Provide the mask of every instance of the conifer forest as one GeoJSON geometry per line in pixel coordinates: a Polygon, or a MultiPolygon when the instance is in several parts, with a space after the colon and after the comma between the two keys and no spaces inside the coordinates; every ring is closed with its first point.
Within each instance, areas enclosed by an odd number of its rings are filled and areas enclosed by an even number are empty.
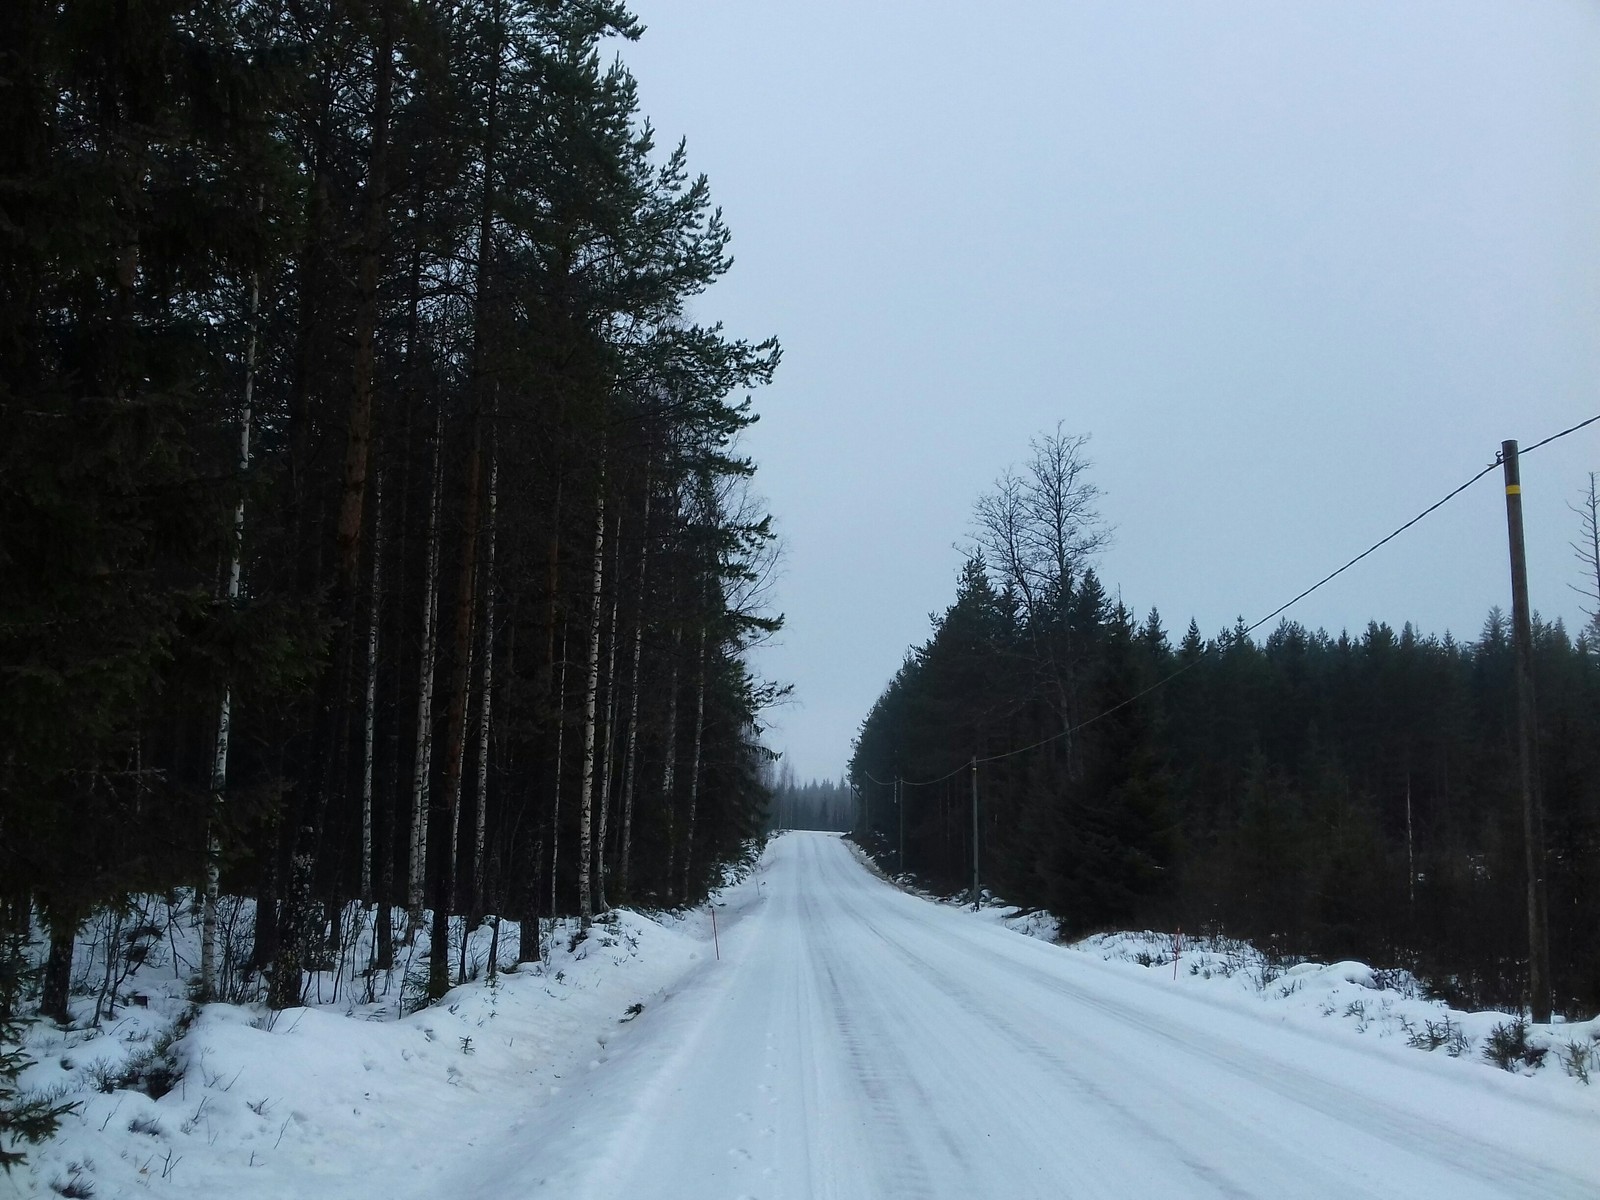
{"type": "MultiPolygon", "coordinates": [[[[591,915],[620,900],[671,905],[701,898],[767,817],[758,717],[779,690],[752,675],[743,652],[779,623],[763,602],[773,539],[736,443],[779,346],[739,340],[690,313],[691,302],[730,267],[728,229],[682,147],[657,147],[617,48],[640,31],[620,3],[559,0],[72,3],[20,0],[0,9],[0,790],[0,915],[10,953],[7,1015],[21,996],[18,947],[43,928],[49,948],[28,988],[44,1014],[65,1020],[74,937],[87,918],[134,895],[192,888],[206,928],[195,994],[297,1005],[310,970],[338,955],[342,910],[375,904],[380,964],[429,921],[435,947],[489,916],[591,915]],[[217,932],[218,896],[255,898],[253,929],[217,932]]],[[[459,965],[433,953],[427,991],[442,996],[459,965]]]]}
{"type": "MultiPolygon", "coordinates": [[[[1092,558],[1108,537],[1084,437],[1056,431],[1035,438],[1029,458],[975,502],[972,552],[927,643],[912,649],[863,722],[851,768],[865,834],[881,862],[950,893],[972,886],[975,756],[980,880],[998,896],[1057,914],[1065,936],[1143,927],[1238,936],[1285,960],[1350,958],[1412,970],[1455,1005],[1516,1007],[1527,1002],[1529,934],[1523,809],[1518,798],[1514,662],[1510,616],[1494,607],[1473,641],[1372,621],[1357,633],[1308,630],[1287,617],[1253,637],[1244,620],[1215,634],[1169,628],[1160,613],[1135,614],[1095,572],[1092,558]]],[[[1532,621],[1550,978],[1554,1011],[1587,1018],[1600,1009],[1600,652],[1600,570],[1591,491],[1572,522],[1590,621],[1575,637],[1559,622],[1532,621]]]]}

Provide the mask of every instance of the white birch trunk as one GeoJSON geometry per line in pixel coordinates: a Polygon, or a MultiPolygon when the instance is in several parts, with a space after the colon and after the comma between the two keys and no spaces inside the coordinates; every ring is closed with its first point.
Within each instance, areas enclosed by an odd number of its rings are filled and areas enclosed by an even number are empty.
{"type": "Polygon", "coordinates": [[[641,541],[640,563],[630,687],[627,745],[624,761],[621,843],[618,856],[619,888],[626,900],[629,873],[637,743],[637,724],[646,576],[649,545],[649,519],[652,494],[647,482],[643,521],[643,537],[641,541]]]}
{"type": "Polygon", "coordinates": [[[480,698],[475,827],[472,882],[474,910],[481,910],[484,902],[483,886],[486,831],[488,765],[491,729],[493,648],[495,607],[495,578],[498,452],[497,434],[493,434],[491,445],[491,458],[487,500],[487,541],[484,560],[485,592],[482,681],[480,698]]]}
{"type": "MultiPolygon", "coordinates": [[[[450,808],[448,819],[449,829],[448,872],[446,904],[452,906],[457,897],[455,865],[458,861],[460,818],[458,803],[450,808]]],[[[463,735],[456,749],[456,756],[453,763],[454,779],[458,781],[463,778],[466,748],[466,740],[463,728],[463,735]]],[[[466,678],[470,681],[473,664],[474,639],[469,639],[466,672],[466,678]]],[[[447,741],[446,753],[451,749],[447,741]]]]}
{"type": "Polygon", "coordinates": [[[603,473],[596,505],[596,519],[592,566],[590,624],[584,704],[583,758],[580,785],[580,859],[579,870],[580,928],[590,928],[593,916],[592,873],[593,845],[593,805],[595,774],[596,722],[602,606],[605,518],[603,473]]]}
{"type": "Polygon", "coordinates": [[[607,667],[605,675],[607,696],[604,748],[599,763],[600,776],[597,786],[599,817],[596,862],[597,907],[602,913],[609,909],[606,893],[608,829],[613,783],[613,761],[615,749],[615,726],[618,703],[615,671],[617,630],[621,588],[622,521],[620,512],[614,524],[613,537],[613,600],[609,622],[607,667]]]}
{"type": "Polygon", "coordinates": [[[567,623],[563,617],[561,644],[561,664],[557,682],[557,734],[555,754],[555,773],[551,820],[551,849],[550,872],[552,938],[557,914],[557,873],[559,857],[559,816],[563,774],[564,737],[566,722],[565,704],[568,651],[567,623]]]}
{"type": "Polygon", "coordinates": [[[706,682],[706,626],[707,614],[702,614],[702,623],[699,631],[697,696],[685,830],[683,880],[680,899],[684,902],[688,901],[697,803],[701,769],[706,682]]]}
{"type": "MultiPolygon", "coordinates": [[[[210,1001],[216,998],[217,972],[217,925],[220,876],[220,842],[216,826],[225,800],[231,732],[231,684],[226,684],[220,704],[211,776],[212,810],[207,830],[200,973],[201,1000],[210,1001]]],[[[241,478],[247,474],[251,459],[251,430],[253,419],[253,389],[257,358],[260,295],[259,272],[251,273],[249,332],[247,339],[243,399],[240,421],[238,466],[241,478]]],[[[245,504],[242,489],[234,514],[234,534],[226,594],[230,608],[238,603],[241,592],[242,570],[242,542],[245,524],[245,504]]]]}
{"type": "Polygon", "coordinates": [[[442,447],[444,432],[442,409],[436,420],[426,562],[422,652],[419,679],[417,734],[414,763],[407,885],[407,945],[411,944],[422,927],[428,834],[429,794],[431,775],[434,677],[437,653],[439,530],[443,480],[442,447]]]}
{"type": "Polygon", "coordinates": [[[362,847],[360,888],[363,906],[373,903],[373,807],[375,727],[382,554],[382,517],[383,513],[382,478],[381,470],[376,477],[374,487],[374,543],[370,598],[370,619],[367,643],[367,670],[365,697],[362,799],[362,847]]]}

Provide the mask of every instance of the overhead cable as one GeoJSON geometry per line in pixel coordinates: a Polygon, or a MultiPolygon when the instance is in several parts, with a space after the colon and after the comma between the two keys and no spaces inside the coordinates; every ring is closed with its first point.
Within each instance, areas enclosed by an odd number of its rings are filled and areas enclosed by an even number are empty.
{"type": "MultiPolygon", "coordinates": [[[[1085,720],[1032,743],[1003,752],[969,759],[944,774],[925,780],[899,779],[901,786],[928,786],[946,781],[978,764],[996,762],[1034,750],[1075,734],[1149,695],[1190,670],[1215,649],[1219,642],[1207,642],[1195,658],[1144,689],[1085,720]]],[[[1345,563],[1241,631],[1241,635],[1251,633],[1316,591],[1445,505],[1502,465],[1498,452],[1495,460],[1441,498],[1345,563]]],[[[1597,415],[1543,439],[1518,453],[1525,454],[1600,421],[1597,415]]],[[[883,786],[890,783],[863,772],[870,782],[883,786]]]]}

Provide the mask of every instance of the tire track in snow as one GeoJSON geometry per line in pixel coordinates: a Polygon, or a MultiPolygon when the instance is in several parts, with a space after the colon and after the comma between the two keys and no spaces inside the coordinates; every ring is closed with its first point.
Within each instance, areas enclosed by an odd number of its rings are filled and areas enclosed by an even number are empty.
{"type": "MultiPolygon", "coordinates": [[[[940,992],[950,997],[970,1019],[1001,1035],[1014,1048],[1036,1062],[1049,1063],[1057,1078],[1088,1103],[1114,1114],[1144,1145],[1160,1147],[1172,1161],[1190,1174],[1192,1184],[1227,1200],[1275,1200],[1283,1195],[1281,1181],[1261,1189],[1196,1156],[1190,1147],[1167,1132],[1173,1125],[1190,1131],[1228,1119],[1214,1104],[1200,1104],[1168,1090],[1155,1105],[1169,1120],[1159,1124],[1107,1090],[1092,1074],[1006,1016],[997,1004],[997,996],[971,988],[946,966],[936,965],[885,933],[867,907],[851,906],[850,911],[859,924],[940,992]]],[[[1278,1175],[1303,1185],[1309,1176],[1316,1176],[1320,1187],[1344,1195],[1378,1200],[1378,1193],[1353,1190],[1349,1182],[1306,1161],[1275,1155],[1282,1165],[1278,1175]]],[[[1033,1014],[1028,1024],[1048,1028],[1060,1020],[1061,1013],[1033,1014]]],[[[1103,1069],[1120,1081],[1125,1072],[1124,1064],[1109,1062],[1103,1069]]],[[[1234,1140],[1255,1140],[1252,1132],[1236,1124],[1234,1140]]],[[[1258,1174],[1262,1165],[1259,1153],[1251,1164],[1258,1174]]],[[[1122,1194],[1116,1185],[1104,1194],[1122,1194]]],[[[851,889],[848,881],[839,894],[851,889]]],[[[945,962],[960,960],[947,955],[945,962]]],[[[1193,1189],[1187,1195],[1203,1194],[1193,1189]]]]}
{"type": "MultiPolygon", "coordinates": [[[[1217,1030],[1194,1027],[1130,1002],[1125,995],[1110,1000],[1053,972],[1000,953],[988,930],[963,926],[963,918],[932,905],[949,919],[932,924],[900,913],[897,908],[870,903],[868,911],[857,905],[854,913],[890,949],[908,960],[932,982],[964,997],[974,1015],[1004,1026],[1020,1047],[1049,1056],[1066,1070],[1073,1069],[1049,1048],[994,1011],[986,994],[974,993],[956,975],[918,955],[879,928],[870,912],[891,912],[902,919],[896,932],[912,940],[936,941],[945,961],[975,955],[1045,991],[1091,1010],[1114,1026],[1126,1027],[1163,1046],[1169,1056],[1197,1058],[1254,1087],[1260,1088],[1424,1163],[1439,1177],[1454,1177],[1453,1196],[1489,1195],[1525,1197],[1529,1200],[1591,1200],[1596,1194],[1594,1183],[1500,1147],[1490,1147],[1418,1115],[1281,1062],[1264,1060],[1257,1048],[1239,1043],[1219,1046],[1217,1030]],[[1492,1184],[1493,1192],[1482,1192],[1485,1182],[1492,1184]]],[[[845,855],[837,861],[854,867],[855,880],[835,876],[841,893],[867,898],[871,877],[845,855]]],[[[1108,1059],[1107,1068],[1126,1081],[1129,1064],[1108,1059]]],[[[1035,1010],[1033,1024],[1049,1023],[1060,1016],[1035,1010]]],[[[1157,1128],[1149,1134],[1164,1143],[1171,1140],[1157,1128]]],[[[1148,1131],[1149,1123],[1131,1113],[1129,1118],[1148,1131]]],[[[908,904],[931,904],[908,896],[908,904]]],[[[1089,1087],[1101,1090],[1092,1078],[1084,1080],[1089,1087]]],[[[1338,1177],[1327,1177],[1330,1190],[1338,1177]]]]}

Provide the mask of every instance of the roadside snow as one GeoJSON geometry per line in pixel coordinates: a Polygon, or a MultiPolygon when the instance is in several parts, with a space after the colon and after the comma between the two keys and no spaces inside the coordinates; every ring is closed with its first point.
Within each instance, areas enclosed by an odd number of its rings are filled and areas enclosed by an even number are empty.
{"type": "MultiPolygon", "coordinates": [[[[1583,1085],[1600,1081],[1600,1018],[1568,1023],[1559,1016],[1549,1025],[1534,1025],[1519,1014],[1500,1011],[1461,1011],[1429,996],[1423,983],[1404,969],[1377,969],[1353,959],[1332,964],[1304,961],[1285,968],[1242,939],[1199,937],[1146,930],[1095,934],[1063,947],[1111,962],[1128,963],[1170,976],[1172,983],[1214,1002],[1243,1008],[1253,1001],[1266,1006],[1263,1012],[1312,1030],[1325,1029],[1339,1037],[1365,1037],[1387,1046],[1437,1053],[1470,1065],[1583,1085]]],[[[1061,943],[1059,920],[1046,911],[1011,905],[984,889],[982,909],[970,911],[970,895],[937,896],[919,887],[911,875],[890,876],[857,843],[844,839],[852,855],[871,872],[905,892],[966,912],[970,918],[1050,943],[1061,943]]]]}
{"type": "MultiPolygon", "coordinates": [[[[458,987],[439,1005],[396,1019],[401,991],[418,986],[422,960],[417,954],[409,986],[400,968],[372,1002],[351,1001],[362,981],[344,979],[344,1000],[274,1013],[258,1005],[208,1004],[186,1028],[174,1025],[186,1008],[184,989],[193,936],[187,920],[175,922],[169,940],[147,948],[141,970],[125,981],[115,1015],[94,1028],[95,996],[78,996],[75,1013],[85,1027],[63,1032],[43,1022],[32,1025],[26,1045],[35,1063],[20,1080],[23,1088],[79,1103],[53,1143],[28,1149],[28,1165],[10,1181],[20,1195],[80,1194],[260,1197],[305,1196],[375,1197],[407,1194],[478,1140],[519,1128],[528,1113],[598,1067],[630,1033],[632,1019],[698,963],[713,956],[707,913],[652,918],[620,909],[596,924],[587,940],[575,941],[575,922],[549,930],[548,962],[520,962],[518,926],[501,925],[501,974],[458,987]]],[[[484,927],[469,936],[468,963],[486,963],[490,932],[484,927]]],[[[90,961],[80,969],[96,978],[104,964],[90,961]]]]}
{"type": "Polygon", "coordinates": [[[1227,938],[1178,939],[1172,934],[1146,931],[1094,935],[1070,947],[1103,960],[1131,963],[1168,978],[1206,999],[1236,1006],[1260,1005],[1263,1012],[1306,1029],[1324,1029],[1334,1037],[1367,1041],[1402,1054],[1420,1050],[1458,1061],[1463,1068],[1496,1068],[1538,1078],[1554,1086],[1583,1085],[1600,1076],[1600,1018],[1535,1026],[1519,1014],[1497,1011],[1460,1011],[1429,995],[1420,981],[1404,970],[1377,970],[1357,960],[1326,964],[1308,961],[1285,967],[1277,966],[1249,943],[1227,938]]]}
{"type": "MultiPolygon", "coordinates": [[[[870,1168],[892,1183],[949,1179],[943,1195],[1011,1171],[1022,1188],[1087,1168],[1046,1137],[1006,1151],[999,1140],[1051,1127],[1059,1110],[1143,1151],[1092,1167],[1113,1194],[1137,1176],[1180,1188],[1255,1160],[1249,1187],[1315,1167],[1320,1184],[1292,1194],[1325,1195],[1359,1142],[1375,1164],[1425,1180],[1449,1158],[1474,1179],[1499,1160],[1465,1148],[1567,1127],[1592,1127],[1595,1096],[1578,1081],[1600,1070],[1600,1021],[1527,1028],[1519,1045],[1510,1014],[1452,1012],[1406,975],[1351,962],[1276,967],[1247,944],[1219,939],[1183,944],[1154,931],[1098,935],[1061,950],[1050,914],[1002,905],[926,904],[860,875],[835,838],[795,834],[778,839],[750,877],[729,883],[717,900],[721,962],[708,909],[685,914],[612,913],[581,941],[572,922],[544,932],[546,962],[525,962],[516,925],[502,925],[499,977],[487,979],[488,929],[469,933],[466,958],[477,977],[432,1008],[396,1016],[421,979],[423,943],[390,974],[344,967],[314,981],[326,1002],[275,1014],[257,1005],[208,1005],[182,1028],[195,936],[186,901],[151,900],[130,935],[85,937],[73,1031],[33,1025],[24,1087],[80,1105],[52,1144],[36,1147],[0,1194],[381,1198],[516,1194],[701,1196],[712,1179],[758,1187],[760,1195],[871,1194],[870,1168]],[[1422,1122],[1422,1112],[1451,1113],[1436,1161],[1383,1142],[1391,1121],[1422,1122]],[[1286,1120],[1315,1144],[1324,1118],[1339,1132],[1324,1150],[1289,1150],[1260,1131],[1286,1120]],[[987,1132],[972,1146],[962,1120],[977,1096],[987,1132]],[[1505,1107],[1543,1096],[1542,1117],[1505,1107]],[[1510,1075],[1485,1060],[1497,1044],[1510,1075]],[[942,1133],[917,1132],[931,1112],[942,1133]],[[671,1178],[655,1173],[677,1155],[671,1178]]],[[[1482,1194],[1571,1194],[1556,1158],[1528,1145],[1517,1187],[1501,1179],[1482,1194]]],[[[367,961],[371,917],[349,942],[349,962],[367,961]]]]}

